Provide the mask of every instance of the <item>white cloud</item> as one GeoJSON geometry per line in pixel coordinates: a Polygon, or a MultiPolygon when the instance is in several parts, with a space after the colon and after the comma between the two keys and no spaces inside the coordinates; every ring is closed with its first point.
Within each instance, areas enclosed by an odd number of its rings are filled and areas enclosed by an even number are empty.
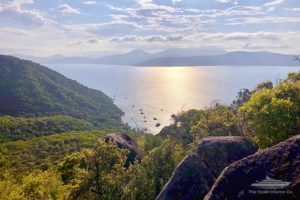
{"type": "Polygon", "coordinates": [[[47,21],[51,21],[44,17],[44,14],[39,11],[35,10],[30,10],[24,9],[22,8],[22,4],[28,4],[33,3],[33,1],[27,0],[19,1],[21,0],[17,1],[10,2],[12,3],[10,4],[1,4],[0,2],[0,25],[5,26],[12,26],[10,25],[17,26],[21,26],[25,28],[39,27],[44,25],[47,21]]]}
{"type": "Polygon", "coordinates": [[[216,0],[217,2],[224,3],[228,3],[232,0],[216,0]]]}
{"type": "Polygon", "coordinates": [[[257,24],[270,24],[289,23],[299,23],[300,21],[300,17],[279,17],[267,16],[265,17],[259,17],[261,18],[256,17],[240,18],[236,18],[226,19],[225,21],[229,22],[226,24],[228,25],[238,25],[257,24]]]}
{"type": "Polygon", "coordinates": [[[26,4],[32,4],[35,2],[32,0],[14,0],[10,3],[12,4],[10,5],[20,8],[21,5],[26,4]]]}
{"type": "Polygon", "coordinates": [[[286,11],[299,12],[300,12],[300,8],[285,8],[286,11]]]}
{"type": "Polygon", "coordinates": [[[67,4],[62,4],[58,6],[59,11],[64,14],[80,14],[80,10],[78,9],[73,8],[67,4]]]}
{"type": "Polygon", "coordinates": [[[239,0],[215,0],[218,2],[223,4],[227,4],[231,3],[232,4],[233,3],[235,5],[239,4],[238,1],[239,0]]]}
{"type": "Polygon", "coordinates": [[[171,34],[169,35],[164,36],[160,35],[154,35],[142,37],[143,36],[130,35],[122,37],[114,37],[107,40],[113,42],[119,42],[117,43],[124,42],[146,42],[150,43],[157,42],[176,42],[184,40],[184,36],[183,35],[175,34],[171,34]]]}
{"type": "Polygon", "coordinates": [[[18,36],[21,35],[25,36],[30,35],[30,32],[27,31],[22,29],[12,28],[8,28],[2,27],[4,28],[0,28],[0,32],[3,34],[16,35],[18,36]]]}
{"type": "Polygon", "coordinates": [[[266,10],[269,12],[274,11],[276,7],[270,7],[266,10]]]}
{"type": "Polygon", "coordinates": [[[272,6],[270,7],[275,6],[276,6],[281,4],[285,1],[283,0],[277,0],[267,3],[265,3],[264,6],[272,6]]]}
{"type": "Polygon", "coordinates": [[[83,4],[90,5],[97,4],[97,2],[95,1],[86,1],[84,2],[83,3],[83,4]]]}

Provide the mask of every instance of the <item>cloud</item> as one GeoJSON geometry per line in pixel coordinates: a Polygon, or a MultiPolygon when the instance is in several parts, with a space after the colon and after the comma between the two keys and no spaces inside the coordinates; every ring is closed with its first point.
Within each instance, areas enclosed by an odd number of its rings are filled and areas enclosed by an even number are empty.
{"type": "Polygon", "coordinates": [[[83,4],[90,5],[97,4],[97,2],[95,1],[86,1],[84,2],[83,3],[83,4]]]}
{"type": "Polygon", "coordinates": [[[90,44],[95,44],[99,43],[99,40],[95,38],[85,41],[90,44]]]}
{"type": "Polygon", "coordinates": [[[225,24],[229,25],[238,25],[257,24],[268,24],[291,23],[298,23],[300,22],[300,18],[298,17],[277,17],[268,16],[264,17],[257,18],[257,17],[242,18],[238,18],[226,19],[225,21],[229,22],[225,24]]]}
{"type": "Polygon", "coordinates": [[[231,3],[238,4],[238,1],[236,0],[216,0],[217,2],[227,4],[227,3],[231,3]]]}
{"type": "Polygon", "coordinates": [[[27,0],[19,1],[21,0],[18,1],[14,1],[10,3],[12,4],[1,4],[0,2],[0,24],[6,26],[12,26],[10,25],[16,26],[20,26],[26,28],[40,27],[44,25],[48,21],[44,16],[44,14],[39,11],[35,10],[30,10],[24,9],[22,8],[22,4],[28,4],[33,3],[33,1],[27,0]]]}
{"type": "Polygon", "coordinates": [[[59,11],[64,14],[80,14],[80,10],[78,9],[73,8],[70,6],[66,4],[62,4],[58,6],[59,11]]]}
{"type": "Polygon", "coordinates": [[[20,8],[21,5],[26,4],[32,4],[35,2],[32,0],[13,0],[12,2],[11,0],[11,5],[16,7],[20,8]]]}
{"type": "Polygon", "coordinates": [[[286,11],[299,12],[300,12],[300,8],[285,8],[286,11]]]}
{"type": "Polygon", "coordinates": [[[242,32],[222,33],[199,33],[192,35],[187,38],[189,40],[211,40],[230,41],[242,41],[261,40],[266,40],[271,41],[278,40],[284,36],[286,36],[285,34],[279,33],[268,32],[258,31],[260,32],[255,32],[251,33],[247,32],[242,32]]]}
{"type": "Polygon", "coordinates": [[[19,36],[24,35],[22,36],[27,36],[31,34],[27,31],[21,29],[13,28],[6,28],[2,27],[4,28],[0,28],[0,32],[3,34],[15,35],[19,36]]]}
{"type": "Polygon", "coordinates": [[[161,42],[176,42],[184,40],[184,36],[183,35],[179,35],[171,34],[173,35],[168,35],[164,36],[160,35],[154,35],[142,37],[142,36],[131,35],[123,37],[115,37],[108,39],[108,41],[113,42],[119,42],[117,43],[126,42],[144,42],[151,43],[156,42],[154,43],[161,42]]]}
{"type": "Polygon", "coordinates": [[[267,3],[266,3],[263,5],[268,7],[269,6],[273,7],[271,6],[277,6],[283,3],[285,1],[283,0],[277,0],[267,3]]]}
{"type": "Polygon", "coordinates": [[[110,6],[108,7],[115,13],[111,15],[112,19],[121,22],[134,22],[142,26],[144,29],[162,31],[170,33],[174,33],[174,31],[178,33],[189,31],[201,31],[206,27],[215,25],[220,17],[237,16],[256,16],[263,15],[266,13],[261,7],[255,6],[234,6],[224,9],[195,9],[179,7],[179,8],[157,5],[152,2],[153,1],[144,0],[137,3],[138,7],[125,8],[110,6]]]}
{"type": "Polygon", "coordinates": [[[102,41],[96,38],[91,38],[93,39],[83,40],[76,41],[70,42],[66,45],[69,46],[74,46],[88,44],[97,44],[101,42],[102,41]]]}

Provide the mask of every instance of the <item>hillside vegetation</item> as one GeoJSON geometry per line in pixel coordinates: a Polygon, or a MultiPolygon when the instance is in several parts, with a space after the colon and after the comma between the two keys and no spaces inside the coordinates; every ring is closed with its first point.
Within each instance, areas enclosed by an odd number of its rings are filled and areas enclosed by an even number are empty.
{"type": "Polygon", "coordinates": [[[154,200],[171,177],[177,165],[185,156],[195,150],[201,139],[210,136],[244,136],[261,149],[271,146],[299,133],[300,127],[300,73],[290,73],[286,79],[280,81],[275,85],[269,81],[263,82],[251,91],[247,89],[241,90],[230,106],[222,105],[216,103],[212,106],[201,110],[191,110],[172,115],[173,123],[162,129],[159,135],[142,134],[128,129],[120,129],[119,118],[122,112],[114,106],[109,98],[98,91],[89,89],[46,68],[28,61],[24,61],[11,57],[2,57],[0,67],[1,71],[0,88],[4,92],[0,94],[1,106],[1,114],[12,115],[0,117],[0,133],[2,141],[0,145],[0,200],[31,200],[35,199],[70,200],[96,199],[107,200],[154,200]],[[103,136],[111,132],[127,133],[136,143],[137,148],[141,151],[141,158],[126,166],[128,150],[118,147],[117,143],[103,140],[103,136]],[[98,127],[112,127],[112,129],[102,129],[98,127]],[[94,128],[98,130],[85,130],[94,128]],[[38,116],[50,115],[45,117],[38,116]]]}
{"type": "Polygon", "coordinates": [[[0,115],[4,115],[30,117],[57,115],[68,115],[75,118],[87,120],[94,125],[103,128],[111,128],[120,125],[122,112],[120,109],[113,104],[112,100],[100,91],[88,88],[73,80],[69,79],[58,73],[45,67],[35,63],[10,56],[0,56],[0,115]]]}
{"type": "Polygon", "coordinates": [[[57,133],[65,132],[69,131],[88,130],[93,128],[92,124],[84,120],[77,119],[67,116],[52,116],[46,117],[26,118],[6,116],[2,116],[0,119],[0,143],[10,141],[23,140],[27,140],[31,139],[35,137],[51,135],[57,133]]]}

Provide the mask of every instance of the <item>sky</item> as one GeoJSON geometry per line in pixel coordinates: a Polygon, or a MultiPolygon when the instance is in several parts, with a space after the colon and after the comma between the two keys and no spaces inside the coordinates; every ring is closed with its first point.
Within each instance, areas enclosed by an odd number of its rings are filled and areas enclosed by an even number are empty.
{"type": "Polygon", "coordinates": [[[229,51],[243,50],[248,51],[269,51],[290,54],[300,54],[300,0],[47,0],[0,0],[0,54],[22,54],[40,56],[48,56],[57,54],[64,55],[92,55],[125,52],[134,49],[142,49],[149,52],[153,52],[171,48],[219,48],[229,51]]]}

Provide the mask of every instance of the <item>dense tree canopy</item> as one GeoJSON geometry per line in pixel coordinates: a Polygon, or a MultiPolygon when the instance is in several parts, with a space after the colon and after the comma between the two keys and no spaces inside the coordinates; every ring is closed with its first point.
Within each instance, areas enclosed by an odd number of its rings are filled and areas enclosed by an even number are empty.
{"type": "Polygon", "coordinates": [[[17,117],[19,118],[8,116],[0,117],[0,143],[8,141],[23,140],[29,140],[35,137],[51,135],[57,133],[65,132],[69,131],[88,130],[93,128],[92,124],[86,121],[77,119],[67,116],[55,116],[45,117],[27,118],[23,118],[17,117]]]}

